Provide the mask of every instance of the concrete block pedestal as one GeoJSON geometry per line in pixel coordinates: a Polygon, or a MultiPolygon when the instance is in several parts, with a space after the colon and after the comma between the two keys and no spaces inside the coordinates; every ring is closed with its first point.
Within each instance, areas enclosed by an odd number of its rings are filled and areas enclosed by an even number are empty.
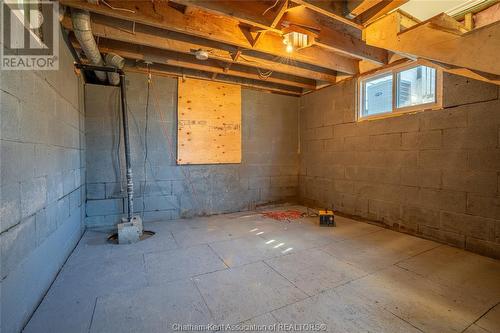
{"type": "Polygon", "coordinates": [[[118,244],[130,244],[138,242],[143,233],[143,228],[142,219],[138,216],[134,216],[130,222],[129,222],[127,218],[122,219],[122,223],[118,224],[118,244]]]}

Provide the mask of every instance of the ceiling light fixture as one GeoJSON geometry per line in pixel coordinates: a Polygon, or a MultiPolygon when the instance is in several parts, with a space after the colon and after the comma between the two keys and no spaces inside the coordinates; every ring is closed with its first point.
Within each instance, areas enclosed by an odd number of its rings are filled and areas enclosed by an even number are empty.
{"type": "Polygon", "coordinates": [[[195,51],[195,55],[196,59],[201,60],[207,60],[209,57],[209,52],[201,49],[195,51]]]}
{"type": "Polygon", "coordinates": [[[286,46],[286,50],[288,53],[292,53],[295,49],[296,50],[309,46],[309,37],[307,34],[299,32],[293,31],[287,33],[283,35],[283,42],[286,46]]]}

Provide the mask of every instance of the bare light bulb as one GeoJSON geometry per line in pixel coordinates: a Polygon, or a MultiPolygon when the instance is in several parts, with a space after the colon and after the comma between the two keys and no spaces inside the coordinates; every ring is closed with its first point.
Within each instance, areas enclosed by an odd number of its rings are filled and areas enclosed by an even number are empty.
{"type": "Polygon", "coordinates": [[[292,53],[293,51],[293,46],[291,44],[287,44],[286,49],[286,50],[288,53],[292,53]]]}

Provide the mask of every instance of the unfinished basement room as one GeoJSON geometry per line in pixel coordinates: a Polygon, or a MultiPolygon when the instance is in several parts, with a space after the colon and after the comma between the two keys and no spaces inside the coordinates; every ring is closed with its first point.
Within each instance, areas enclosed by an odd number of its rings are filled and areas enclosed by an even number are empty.
{"type": "Polygon", "coordinates": [[[500,0],[259,0],[1,0],[0,42],[0,333],[332,332],[342,333],[500,333],[500,0]]]}

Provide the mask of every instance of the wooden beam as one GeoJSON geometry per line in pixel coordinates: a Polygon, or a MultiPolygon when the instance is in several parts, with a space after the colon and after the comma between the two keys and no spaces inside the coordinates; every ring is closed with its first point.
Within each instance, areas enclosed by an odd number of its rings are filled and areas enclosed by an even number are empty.
{"type": "MultiPolygon", "coordinates": [[[[262,19],[262,15],[258,15],[259,11],[266,12],[265,6],[262,8],[262,2],[250,1],[240,1],[232,2],[216,0],[209,1],[187,0],[172,0],[176,2],[208,10],[214,13],[221,14],[227,17],[234,17],[243,22],[266,30],[257,32],[255,37],[251,36],[249,31],[244,34],[254,47],[268,32],[281,32],[275,28],[282,18],[291,23],[291,24],[302,23],[307,20],[310,22],[315,19],[315,12],[307,8],[302,8],[303,10],[287,11],[288,5],[288,0],[279,0],[275,3],[279,13],[266,25],[266,20],[262,19]],[[286,11],[286,19],[284,16],[286,11]]],[[[322,48],[342,55],[361,60],[367,60],[372,61],[378,64],[385,64],[387,57],[387,51],[368,46],[361,40],[345,32],[324,28],[324,22],[320,22],[323,38],[315,44],[322,48]]],[[[333,1],[331,6],[339,7],[339,1],[333,1]]],[[[323,1],[315,1],[315,4],[320,5],[323,1]]],[[[266,14],[273,13],[270,9],[266,14]]]]}
{"type": "MultiPolygon", "coordinates": [[[[133,63],[127,62],[125,69],[126,72],[131,72],[147,74],[150,72],[155,75],[171,77],[187,77],[208,80],[212,80],[212,74],[206,72],[193,70],[191,69],[179,68],[166,65],[152,65],[149,69],[147,68],[133,63]]],[[[276,84],[257,81],[242,78],[232,77],[225,75],[218,75],[213,81],[237,84],[248,88],[275,93],[293,96],[302,96],[302,90],[297,88],[283,86],[276,84]]]]}
{"type": "Polygon", "coordinates": [[[464,25],[467,30],[472,30],[474,27],[473,14],[471,13],[466,13],[464,17],[464,25]]]}
{"type": "MultiPolygon", "coordinates": [[[[272,39],[276,41],[276,36],[270,35],[267,32],[275,32],[281,35],[281,31],[275,28],[285,13],[288,6],[288,0],[279,0],[275,3],[277,8],[279,8],[277,15],[273,17],[271,7],[267,6],[261,1],[242,1],[206,0],[172,0],[175,2],[208,11],[223,16],[237,19],[242,22],[265,30],[256,32],[255,37],[251,34],[252,30],[247,31],[243,31],[245,36],[255,49],[258,43],[263,39],[271,40],[272,39]],[[263,17],[264,12],[267,17],[263,17]]],[[[365,55],[357,56],[353,56],[348,52],[344,52],[335,46],[322,43],[318,43],[317,45],[328,51],[332,51],[338,54],[358,59],[365,59],[365,55]]],[[[344,38],[341,42],[335,44],[348,45],[349,41],[344,38]]],[[[375,60],[378,63],[384,63],[383,56],[375,60]]],[[[311,52],[302,50],[302,54],[311,52]]],[[[374,60],[368,54],[367,59],[374,60]]],[[[350,52],[356,52],[351,47],[350,52]]],[[[356,73],[347,73],[351,75],[356,73]]],[[[330,41],[332,39],[324,39],[330,41]]],[[[259,46],[263,46],[262,42],[259,46]]]]}
{"type": "Polygon", "coordinates": [[[383,49],[370,46],[358,39],[353,38],[345,34],[343,34],[334,30],[323,29],[316,40],[315,44],[326,49],[358,59],[365,60],[378,64],[387,64],[387,51],[383,49]]]}
{"type": "Polygon", "coordinates": [[[272,28],[276,28],[278,25],[283,16],[286,12],[289,6],[289,1],[287,0],[281,0],[282,2],[280,6],[279,4],[279,8],[271,23],[270,27],[272,28]]]}
{"type": "Polygon", "coordinates": [[[345,13],[343,1],[327,0],[291,0],[294,2],[319,13],[326,16],[343,23],[349,25],[358,29],[362,29],[364,27],[362,25],[349,19],[343,16],[345,13]]]}
{"type": "Polygon", "coordinates": [[[332,27],[321,20],[318,14],[306,8],[298,8],[289,11],[284,15],[283,20],[289,23],[293,23],[306,28],[317,30],[317,37],[314,44],[324,48],[357,59],[370,61],[379,64],[387,64],[387,51],[383,49],[367,45],[365,42],[349,33],[341,31],[334,26],[332,27]]]}
{"type": "MultiPolygon", "coordinates": [[[[127,59],[148,61],[159,64],[164,64],[219,74],[224,74],[256,80],[260,80],[295,87],[311,89],[315,89],[316,85],[314,80],[304,79],[298,78],[276,73],[265,79],[259,75],[258,70],[242,66],[227,68],[221,67],[217,60],[210,59],[203,61],[198,61],[193,56],[155,48],[103,39],[99,40],[99,50],[103,53],[115,53],[127,59]]],[[[72,41],[75,48],[80,48],[79,44],[73,37],[72,41]]]]}
{"type": "Polygon", "coordinates": [[[477,80],[493,84],[500,85],[500,75],[496,75],[472,70],[465,68],[445,64],[434,61],[431,61],[423,59],[419,59],[419,62],[424,65],[432,66],[437,67],[443,71],[448,73],[466,77],[477,80]]]}
{"type": "Polygon", "coordinates": [[[382,1],[376,5],[364,12],[357,16],[355,20],[360,24],[365,25],[369,23],[374,21],[379,18],[398,8],[410,0],[394,0],[392,1],[382,1]]]}
{"type": "Polygon", "coordinates": [[[349,34],[356,38],[361,38],[361,30],[357,28],[339,22],[306,7],[301,5],[299,5],[286,11],[286,12],[282,20],[282,24],[292,24],[304,26],[306,28],[319,31],[323,28],[327,28],[333,30],[335,30],[349,34]]]}
{"type": "Polygon", "coordinates": [[[461,76],[467,77],[472,79],[481,81],[493,84],[500,85],[500,75],[488,75],[490,74],[475,71],[465,68],[461,68],[458,67],[454,68],[448,68],[444,69],[445,72],[461,76]]]}
{"type": "Polygon", "coordinates": [[[160,3],[149,1],[119,1],[109,0],[108,3],[115,7],[129,10],[130,11],[118,10],[113,10],[103,4],[100,5],[91,3],[84,0],[60,0],[61,5],[87,10],[104,15],[160,28],[210,39],[216,41],[238,46],[251,47],[239,28],[237,22],[223,17],[215,17],[211,14],[200,11],[192,10],[184,14],[169,6],[164,2],[160,3]]]}
{"type": "MultiPolygon", "coordinates": [[[[229,63],[235,63],[246,66],[255,68],[259,68],[311,79],[331,82],[335,82],[336,78],[336,73],[332,71],[309,65],[291,64],[279,61],[275,61],[249,54],[242,56],[241,50],[235,47],[214,42],[203,39],[161,29],[141,24],[134,24],[128,21],[107,17],[96,14],[92,14],[91,26],[94,35],[100,38],[105,38],[140,45],[153,47],[192,55],[194,51],[199,49],[210,50],[209,58],[229,63]]],[[[60,24],[66,29],[72,31],[73,29],[70,17],[65,16],[60,24]]]]}
{"type": "MultiPolygon", "coordinates": [[[[273,20],[270,25],[270,28],[274,29],[275,28],[276,28],[286,11],[288,7],[288,0],[277,0],[277,1],[281,1],[281,4],[278,2],[279,6],[278,10],[273,20]]],[[[255,46],[258,42],[262,36],[262,35],[266,33],[268,31],[264,31],[262,32],[258,32],[254,40],[254,42],[253,46],[255,46]]]]}
{"type": "MultiPolygon", "coordinates": [[[[168,30],[205,38],[210,40],[241,47],[245,49],[253,49],[251,45],[240,28],[240,21],[194,9],[188,10],[185,15],[170,7],[164,2],[109,0],[108,2],[115,7],[124,8],[133,11],[133,13],[121,10],[113,10],[104,5],[96,5],[83,0],[60,0],[62,5],[88,10],[108,16],[127,20],[168,30]]],[[[299,52],[295,52],[291,55],[286,52],[281,37],[277,35],[265,34],[257,46],[252,50],[288,59],[292,61],[301,62],[350,74],[358,73],[358,64],[356,60],[321,49],[314,51],[306,50],[299,52]]]]}
{"type": "Polygon", "coordinates": [[[422,58],[476,71],[500,75],[500,64],[497,57],[500,52],[500,21],[465,33],[456,25],[449,22],[450,18],[443,18],[441,14],[406,30],[401,29],[402,13],[395,12],[375,22],[367,27],[365,32],[366,42],[371,45],[381,47],[395,52],[422,58]],[[447,22],[442,27],[443,22],[447,22]]]}
{"type": "Polygon", "coordinates": [[[237,18],[240,22],[265,29],[269,29],[273,21],[273,15],[274,11],[265,11],[270,8],[268,4],[262,1],[255,1],[249,0],[241,1],[219,0],[170,0],[174,2],[207,11],[217,15],[223,15],[230,18],[237,18]]]}
{"type": "Polygon", "coordinates": [[[359,15],[384,1],[382,0],[346,0],[346,13],[352,16],[353,17],[355,17],[359,15]]]}
{"type": "MultiPolygon", "coordinates": [[[[441,13],[427,20],[402,29],[399,33],[408,32],[415,29],[424,29],[425,27],[429,27],[437,30],[446,32],[460,36],[465,33],[469,31],[465,26],[448,15],[444,13],[441,13]]],[[[401,17],[405,16],[403,14],[401,17]]]]}

